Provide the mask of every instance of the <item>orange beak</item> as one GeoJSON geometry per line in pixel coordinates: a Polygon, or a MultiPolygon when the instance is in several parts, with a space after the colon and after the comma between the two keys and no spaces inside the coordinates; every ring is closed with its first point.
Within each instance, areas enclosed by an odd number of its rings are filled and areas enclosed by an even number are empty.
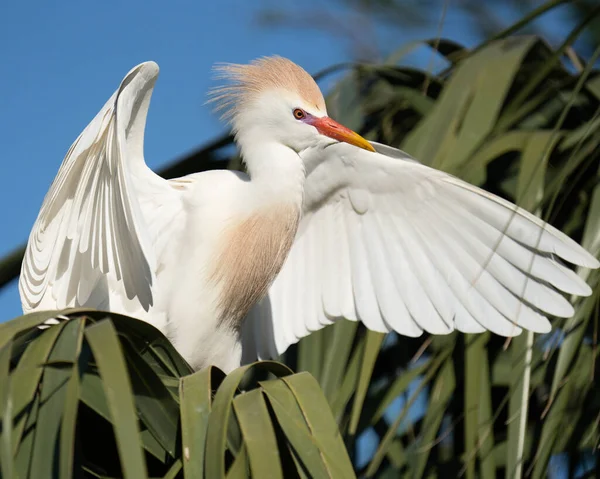
{"type": "Polygon", "coordinates": [[[338,141],[347,143],[372,152],[376,152],[371,144],[364,138],[355,132],[336,122],[329,117],[325,116],[325,117],[316,118],[310,122],[319,132],[319,133],[338,141]]]}

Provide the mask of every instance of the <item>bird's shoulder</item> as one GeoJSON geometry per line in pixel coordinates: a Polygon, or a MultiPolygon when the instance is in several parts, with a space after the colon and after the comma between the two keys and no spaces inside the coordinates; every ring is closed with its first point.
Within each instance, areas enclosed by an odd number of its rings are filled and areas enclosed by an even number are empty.
{"type": "Polygon", "coordinates": [[[245,173],[231,170],[211,170],[192,174],[182,177],[169,180],[168,182],[172,190],[179,193],[183,204],[194,209],[208,207],[212,209],[218,204],[220,209],[224,211],[235,204],[242,202],[247,192],[249,184],[249,177],[245,173]]]}
{"type": "Polygon", "coordinates": [[[210,170],[191,174],[181,177],[168,180],[168,183],[174,190],[188,192],[195,190],[202,190],[208,192],[218,191],[229,188],[234,188],[249,181],[248,175],[242,172],[233,170],[210,170]]]}

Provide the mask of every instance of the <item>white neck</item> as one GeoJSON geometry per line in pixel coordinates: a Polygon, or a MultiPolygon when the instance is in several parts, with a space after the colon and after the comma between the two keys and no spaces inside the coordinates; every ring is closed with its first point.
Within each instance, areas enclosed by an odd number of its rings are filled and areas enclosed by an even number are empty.
{"type": "Polygon", "coordinates": [[[300,208],[302,204],[305,175],[305,171],[303,161],[296,152],[280,143],[272,141],[261,141],[255,137],[251,138],[239,135],[236,139],[239,146],[253,186],[259,197],[270,203],[289,203],[300,208]]]}

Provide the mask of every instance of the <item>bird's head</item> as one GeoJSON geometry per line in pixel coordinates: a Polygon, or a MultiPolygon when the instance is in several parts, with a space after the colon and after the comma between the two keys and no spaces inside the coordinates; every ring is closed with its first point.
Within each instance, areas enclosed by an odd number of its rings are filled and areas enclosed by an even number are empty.
{"type": "Polygon", "coordinates": [[[247,65],[223,64],[215,67],[218,78],[226,80],[227,84],[211,91],[211,101],[216,103],[216,108],[231,125],[238,140],[243,143],[260,142],[277,142],[299,153],[308,148],[315,147],[323,147],[336,142],[345,142],[370,151],[375,151],[370,143],[358,134],[328,117],[323,95],[312,77],[304,70],[290,60],[276,56],[256,60],[247,65]]]}

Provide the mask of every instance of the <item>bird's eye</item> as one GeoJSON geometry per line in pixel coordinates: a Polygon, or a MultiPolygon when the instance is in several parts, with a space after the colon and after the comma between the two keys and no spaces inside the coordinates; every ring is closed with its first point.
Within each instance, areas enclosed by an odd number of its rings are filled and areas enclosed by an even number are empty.
{"type": "Polygon", "coordinates": [[[306,114],[302,109],[296,108],[293,112],[294,117],[299,120],[304,119],[306,116],[306,114]]]}

